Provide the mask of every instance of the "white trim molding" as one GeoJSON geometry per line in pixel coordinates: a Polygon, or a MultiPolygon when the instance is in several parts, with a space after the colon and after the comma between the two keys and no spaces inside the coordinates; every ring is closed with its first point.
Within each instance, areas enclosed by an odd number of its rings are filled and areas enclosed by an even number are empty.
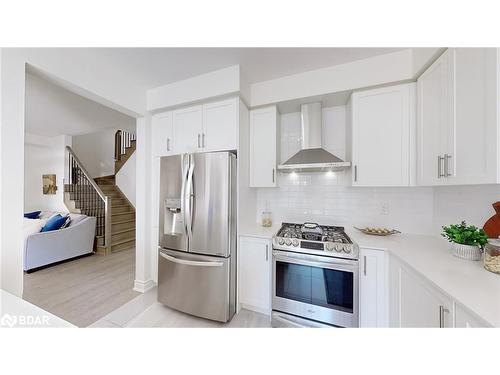
{"type": "Polygon", "coordinates": [[[148,280],[144,281],[140,280],[135,280],[134,282],[134,286],[133,290],[141,293],[145,293],[150,290],[156,286],[156,283],[152,280],[148,280]]]}

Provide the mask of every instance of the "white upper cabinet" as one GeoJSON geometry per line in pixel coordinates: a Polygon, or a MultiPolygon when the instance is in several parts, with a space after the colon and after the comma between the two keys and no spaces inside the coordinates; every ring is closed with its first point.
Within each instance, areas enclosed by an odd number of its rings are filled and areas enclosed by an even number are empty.
{"type": "Polygon", "coordinates": [[[233,150],[238,149],[238,136],[240,103],[237,97],[226,100],[182,108],[153,116],[153,147],[155,156],[162,156],[175,154],[233,150]]]}
{"type": "Polygon", "coordinates": [[[237,149],[239,114],[239,98],[232,98],[232,99],[203,105],[203,121],[202,144],[204,151],[211,151],[232,150],[237,149]]]}
{"type": "Polygon", "coordinates": [[[499,128],[497,103],[498,71],[498,50],[490,48],[460,48],[449,49],[418,78],[417,85],[417,181],[419,185],[441,185],[494,183],[499,182],[498,137],[499,128]]]}
{"type": "Polygon", "coordinates": [[[386,272],[385,252],[381,250],[366,249],[360,248],[360,272],[359,295],[360,302],[359,306],[360,328],[375,327],[388,327],[388,308],[386,272]]]}
{"type": "Polygon", "coordinates": [[[279,151],[278,142],[280,141],[279,136],[279,115],[275,106],[271,106],[250,111],[250,187],[276,187],[277,183],[276,170],[279,151]]]}
{"type": "Polygon", "coordinates": [[[411,83],[353,93],[351,98],[352,128],[352,186],[407,186],[413,183],[414,161],[412,142],[414,142],[415,110],[415,84],[411,83]]]}
{"type": "Polygon", "coordinates": [[[201,151],[202,147],[203,119],[203,110],[201,105],[176,110],[172,112],[173,120],[174,148],[175,154],[197,152],[201,151]]]}
{"type": "Polygon", "coordinates": [[[169,155],[173,153],[173,139],[172,116],[172,112],[167,112],[153,116],[152,121],[152,136],[153,156],[164,156],[169,155]]]}
{"type": "Polygon", "coordinates": [[[454,60],[454,73],[455,79],[454,90],[454,125],[450,127],[446,154],[449,155],[448,168],[448,177],[444,182],[451,184],[475,184],[500,182],[498,174],[499,163],[498,150],[499,143],[498,92],[498,80],[497,49],[491,48],[459,48],[450,50],[451,55],[454,60]]]}
{"type": "Polygon", "coordinates": [[[438,185],[444,177],[444,156],[446,148],[448,130],[453,120],[453,110],[449,107],[452,103],[453,81],[452,67],[453,61],[450,57],[450,53],[447,51],[423,73],[417,82],[417,183],[421,185],[438,185]]]}

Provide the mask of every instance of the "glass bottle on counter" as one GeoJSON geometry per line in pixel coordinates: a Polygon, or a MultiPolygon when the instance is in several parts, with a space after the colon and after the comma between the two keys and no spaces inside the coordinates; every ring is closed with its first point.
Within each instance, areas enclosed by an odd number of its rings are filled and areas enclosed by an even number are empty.
{"type": "Polygon", "coordinates": [[[489,271],[495,273],[500,274],[500,239],[490,239],[484,247],[484,268],[489,271]]]}
{"type": "Polygon", "coordinates": [[[269,203],[270,202],[266,201],[266,208],[262,213],[261,225],[264,227],[272,227],[272,213],[269,209],[269,203]]]}

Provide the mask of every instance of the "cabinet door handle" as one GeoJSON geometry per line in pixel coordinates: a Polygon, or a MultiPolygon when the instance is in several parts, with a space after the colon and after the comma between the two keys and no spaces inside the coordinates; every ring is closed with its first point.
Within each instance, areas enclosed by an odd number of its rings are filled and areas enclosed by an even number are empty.
{"type": "Polygon", "coordinates": [[[200,145],[200,133],[198,133],[198,148],[202,147],[200,145]]]}
{"type": "Polygon", "coordinates": [[[449,160],[452,156],[448,154],[445,154],[443,160],[444,158],[444,166],[445,172],[444,176],[447,177],[452,176],[452,175],[449,171],[449,160]]]}
{"type": "Polygon", "coordinates": [[[365,255],[363,259],[364,265],[364,269],[363,271],[365,277],[367,274],[367,258],[365,255]]]}
{"type": "Polygon", "coordinates": [[[354,181],[357,182],[357,165],[355,165],[354,168],[354,181]]]}
{"type": "Polygon", "coordinates": [[[270,245],[266,244],[266,263],[268,260],[268,254],[269,246],[270,245]]]}
{"type": "Polygon", "coordinates": [[[167,137],[167,151],[170,151],[170,138],[167,137]]]}
{"type": "Polygon", "coordinates": [[[272,172],[272,182],[275,183],[275,170],[273,167],[272,172]]]}
{"type": "Polygon", "coordinates": [[[205,133],[202,133],[202,146],[204,149],[205,145],[205,133]]]}
{"type": "Polygon", "coordinates": [[[439,308],[439,328],[445,328],[445,313],[449,313],[449,309],[442,305],[440,305],[439,308]]]}
{"type": "Polygon", "coordinates": [[[445,158],[439,155],[438,158],[438,179],[445,176],[442,172],[442,165],[441,161],[444,161],[445,158]]]}

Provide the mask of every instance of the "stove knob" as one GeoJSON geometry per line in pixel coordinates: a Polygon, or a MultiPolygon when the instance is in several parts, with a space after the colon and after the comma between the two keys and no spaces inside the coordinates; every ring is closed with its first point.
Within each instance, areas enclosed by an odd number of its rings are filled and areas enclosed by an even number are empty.
{"type": "Polygon", "coordinates": [[[285,241],[283,238],[279,238],[278,240],[278,244],[280,245],[284,245],[285,241]]]}
{"type": "Polygon", "coordinates": [[[286,239],[285,244],[288,246],[292,245],[291,244],[291,240],[290,239],[286,239]]]}
{"type": "Polygon", "coordinates": [[[342,251],[342,247],[344,247],[340,244],[336,244],[335,246],[335,250],[338,252],[341,252],[342,251]]]}
{"type": "Polygon", "coordinates": [[[346,245],[343,247],[343,251],[346,253],[350,253],[351,251],[351,250],[350,246],[346,245]]]}
{"type": "Polygon", "coordinates": [[[333,251],[334,249],[334,244],[330,242],[327,242],[326,245],[326,250],[329,251],[333,251]]]}
{"type": "Polygon", "coordinates": [[[292,245],[295,247],[297,247],[299,245],[299,241],[297,239],[293,239],[292,241],[292,245]]]}

